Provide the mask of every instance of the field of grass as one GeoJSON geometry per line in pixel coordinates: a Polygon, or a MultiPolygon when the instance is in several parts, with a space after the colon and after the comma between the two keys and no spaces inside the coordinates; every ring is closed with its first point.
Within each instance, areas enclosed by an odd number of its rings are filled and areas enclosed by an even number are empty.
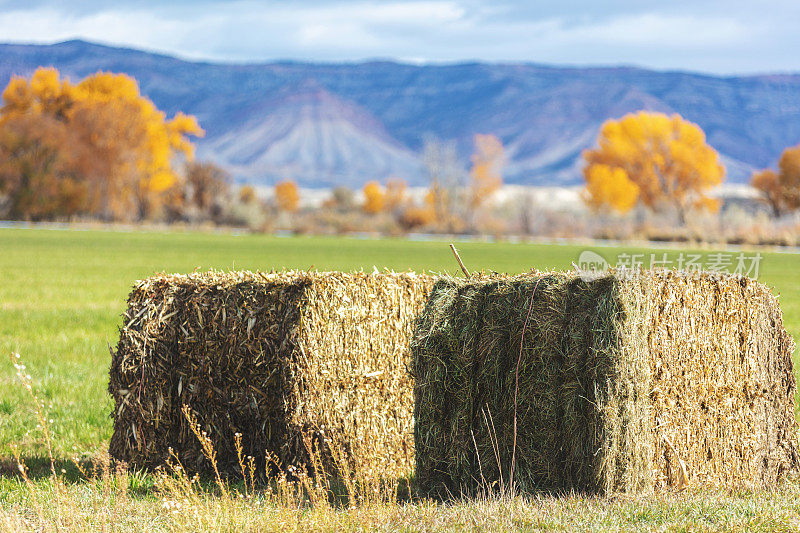
{"type": "MultiPolygon", "coordinates": [[[[284,238],[252,235],[0,229],[0,482],[0,509],[24,513],[26,503],[51,494],[53,479],[34,481],[37,493],[25,492],[11,458],[15,445],[34,473],[49,471],[46,448],[27,390],[20,385],[9,355],[17,351],[46,410],[55,458],[65,465],[75,454],[94,454],[105,447],[113,426],[109,415],[112,403],[106,392],[109,350],[116,342],[119,321],[131,283],[156,272],[185,272],[197,269],[360,269],[459,271],[446,243],[313,237],[284,238]]],[[[365,522],[361,521],[368,510],[340,512],[326,528],[357,527],[446,529],[450,527],[485,528],[537,527],[537,523],[561,528],[580,523],[598,528],[635,527],[654,528],[684,524],[691,528],[737,528],[739,524],[791,529],[800,524],[800,504],[793,503],[800,491],[792,484],[786,494],[672,496],[643,502],[559,499],[505,502],[493,523],[477,515],[498,502],[474,503],[472,520],[452,522],[460,507],[439,508],[428,504],[396,506],[365,522]],[[588,521],[587,512],[600,513],[588,521]],[[758,505],[769,511],[764,515],[757,509],[758,505]]],[[[589,246],[469,242],[457,245],[468,268],[518,272],[530,269],[567,269],[584,249],[592,249],[613,263],[620,252],[651,254],[657,251],[589,246]]],[[[787,330],[800,340],[800,254],[763,252],[759,278],[779,293],[787,330]]],[[[167,520],[149,492],[142,489],[130,504],[130,512],[160,528],[185,527],[167,520]]],[[[98,496],[88,484],[76,483],[65,489],[88,513],[98,496]]],[[[317,525],[274,512],[271,519],[291,521],[278,527],[306,529],[317,525]]],[[[13,529],[21,524],[12,514],[4,516],[5,527],[13,529]]],[[[277,527],[277,522],[254,523],[253,527],[277,527]]],[[[144,527],[138,518],[131,516],[131,527],[144,527]]],[[[150,482],[133,477],[132,484],[150,482]]],[[[670,250],[671,258],[681,251],[670,250]]]]}

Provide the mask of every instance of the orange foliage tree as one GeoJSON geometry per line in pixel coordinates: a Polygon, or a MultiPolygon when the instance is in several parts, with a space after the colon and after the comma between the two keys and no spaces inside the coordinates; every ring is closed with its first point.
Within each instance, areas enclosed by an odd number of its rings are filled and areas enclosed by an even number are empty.
{"type": "Polygon", "coordinates": [[[255,189],[249,185],[245,185],[240,188],[238,192],[238,197],[240,202],[246,205],[252,204],[256,201],[257,197],[255,189]]]}
{"type": "Polygon", "coordinates": [[[275,189],[275,197],[278,207],[281,211],[292,212],[296,211],[299,205],[299,192],[297,184],[293,181],[287,180],[276,184],[275,189]]]}
{"type": "Polygon", "coordinates": [[[759,190],[772,209],[774,216],[779,216],[784,213],[800,208],[800,146],[785,149],[779,161],[779,172],[767,169],[754,173],[751,182],[752,186],[759,190]]]}
{"type": "Polygon", "coordinates": [[[49,116],[39,119],[29,116],[20,116],[3,122],[0,128],[0,194],[7,197],[7,215],[13,219],[23,219],[40,220],[53,217],[74,215],[81,209],[88,193],[88,187],[75,176],[69,158],[62,151],[63,146],[69,142],[69,134],[63,123],[49,116]]]}
{"type": "Polygon", "coordinates": [[[642,111],[619,119],[606,121],[602,126],[598,140],[599,148],[584,151],[585,162],[584,175],[587,185],[585,199],[594,208],[609,207],[620,212],[627,212],[638,202],[655,211],[669,204],[676,210],[681,222],[685,222],[686,211],[691,208],[716,210],[718,204],[704,194],[708,189],[721,183],[726,171],[720,163],[717,152],[706,143],[705,135],[701,128],[676,114],[670,116],[642,111]]]}
{"type": "Polygon", "coordinates": [[[433,193],[429,191],[426,196],[424,205],[420,206],[409,197],[407,182],[400,178],[389,178],[386,183],[384,198],[384,210],[393,214],[400,227],[407,231],[433,223],[436,218],[434,207],[433,193]]]}
{"type": "Polygon", "coordinates": [[[181,179],[173,166],[177,155],[192,159],[194,147],[187,136],[200,136],[204,133],[193,117],[180,113],[170,120],[149,100],[141,95],[136,81],[127,75],[98,72],[75,85],[51,68],[39,68],[30,79],[14,76],[3,93],[3,105],[0,109],[0,189],[11,198],[11,215],[26,218],[45,218],[64,215],[83,214],[118,220],[147,217],[167,198],[176,198],[173,190],[181,179]],[[36,170],[30,167],[30,153],[47,152],[50,156],[38,161],[36,170]],[[48,183],[43,187],[31,187],[35,183],[48,183]]]}
{"type": "Polygon", "coordinates": [[[463,182],[464,172],[459,163],[455,144],[451,142],[444,142],[434,138],[428,138],[423,147],[423,161],[429,175],[430,185],[425,198],[425,207],[431,211],[427,215],[439,226],[449,232],[454,233],[461,230],[463,223],[463,191],[465,187],[463,182]]]}
{"type": "Polygon", "coordinates": [[[401,212],[398,218],[398,222],[403,229],[408,230],[429,225],[433,223],[436,219],[435,213],[432,207],[428,205],[421,207],[414,205],[410,205],[401,212]]]}
{"type": "Polygon", "coordinates": [[[472,210],[478,209],[488,198],[502,186],[502,170],[505,163],[505,151],[501,141],[496,136],[488,134],[475,134],[474,139],[475,150],[471,158],[472,164],[469,202],[472,210]]]}
{"type": "Polygon", "coordinates": [[[385,203],[385,193],[380,184],[376,181],[370,181],[364,185],[363,192],[365,199],[362,207],[365,212],[373,215],[383,211],[385,203]]]}

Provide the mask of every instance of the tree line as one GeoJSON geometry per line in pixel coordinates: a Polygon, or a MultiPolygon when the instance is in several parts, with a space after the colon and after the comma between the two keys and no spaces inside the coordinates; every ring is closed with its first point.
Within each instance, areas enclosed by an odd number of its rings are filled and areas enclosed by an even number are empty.
{"type": "MultiPolygon", "coordinates": [[[[127,75],[99,72],[74,84],[51,68],[39,68],[29,78],[14,77],[3,92],[0,113],[0,214],[12,219],[35,220],[86,218],[110,221],[174,220],[203,219],[224,223],[233,197],[231,176],[214,164],[194,162],[194,141],[205,134],[194,116],[178,113],[170,119],[140,92],[137,82],[127,75]]],[[[691,210],[717,211],[720,203],[707,194],[725,180],[725,168],[700,127],[679,116],[642,111],[603,123],[595,148],[583,152],[584,200],[594,211],[626,213],[637,207],[658,212],[673,210],[682,225],[691,210]]],[[[488,216],[489,200],[502,185],[507,153],[498,136],[477,133],[468,171],[461,166],[455,144],[430,138],[424,145],[422,156],[430,182],[423,200],[410,198],[405,180],[367,181],[362,190],[364,200],[359,211],[368,216],[388,214],[405,230],[426,227],[453,233],[479,231],[488,216]]],[[[753,174],[752,183],[776,217],[800,208],[800,146],[785,150],[776,170],[766,169],[753,174]]],[[[276,184],[271,207],[276,214],[297,212],[300,204],[299,189],[294,181],[286,180],[276,184]]],[[[344,212],[358,208],[347,188],[337,188],[323,206],[330,210],[344,212]]],[[[256,205],[255,189],[243,186],[235,200],[242,205],[256,205]]]]}
{"type": "MultiPolygon", "coordinates": [[[[428,172],[430,184],[426,193],[422,199],[413,199],[406,181],[398,177],[389,178],[383,184],[376,180],[368,181],[362,189],[363,202],[359,206],[355,200],[355,192],[345,187],[337,187],[332,190],[330,198],[323,202],[322,208],[342,213],[358,210],[367,216],[388,215],[404,230],[426,227],[451,232],[475,231],[481,216],[486,216],[487,202],[503,183],[502,172],[506,162],[506,153],[501,141],[492,134],[476,134],[473,139],[474,147],[469,170],[465,171],[460,165],[454,144],[431,138],[426,141],[423,156],[428,172]]],[[[274,191],[275,202],[280,210],[292,212],[298,210],[299,190],[295,182],[286,180],[276,184],[274,191]]]]}

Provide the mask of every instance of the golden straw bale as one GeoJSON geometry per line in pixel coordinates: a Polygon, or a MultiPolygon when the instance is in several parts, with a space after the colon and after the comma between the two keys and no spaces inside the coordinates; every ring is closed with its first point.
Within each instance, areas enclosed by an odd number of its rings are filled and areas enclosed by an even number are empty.
{"type": "Polygon", "coordinates": [[[114,431],[110,446],[111,456],[137,467],[151,468],[165,463],[172,452],[188,471],[210,471],[210,465],[181,410],[186,404],[215,446],[220,472],[236,475],[239,471],[234,435],[241,434],[243,452],[265,465],[265,451],[275,456],[285,468],[302,465],[312,470],[303,437],[310,434],[328,460],[332,449],[343,454],[353,472],[361,476],[407,476],[413,467],[413,392],[408,345],[414,320],[424,304],[434,280],[429,276],[415,273],[261,272],[213,272],[185,275],[161,275],[137,282],[130,295],[110,373],[109,391],[115,400],[114,431]]]}

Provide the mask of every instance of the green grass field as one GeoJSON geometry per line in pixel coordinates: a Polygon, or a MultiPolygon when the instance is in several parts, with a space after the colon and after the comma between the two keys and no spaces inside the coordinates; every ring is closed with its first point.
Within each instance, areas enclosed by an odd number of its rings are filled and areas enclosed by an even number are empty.
{"type": "MultiPolygon", "coordinates": [[[[0,460],[5,466],[0,473],[0,500],[14,492],[8,472],[13,444],[33,465],[47,454],[28,393],[18,382],[9,354],[18,351],[40,397],[45,403],[56,458],[67,459],[78,453],[92,453],[105,446],[113,428],[109,413],[112,403],[106,392],[110,345],[116,344],[118,324],[132,282],[157,272],[187,272],[197,269],[274,269],[285,268],[337,270],[385,268],[459,272],[446,242],[309,237],[287,238],[253,235],[42,230],[38,229],[0,229],[0,355],[0,460]]],[[[547,245],[470,242],[457,245],[468,268],[516,272],[532,269],[567,269],[584,249],[595,250],[613,263],[621,248],[569,245],[547,245]]],[[[800,254],[763,252],[759,278],[779,293],[786,326],[795,339],[800,339],[800,254]]],[[[650,254],[657,250],[623,250],[650,254]]],[[[675,257],[681,250],[668,250],[675,257]]]]}

